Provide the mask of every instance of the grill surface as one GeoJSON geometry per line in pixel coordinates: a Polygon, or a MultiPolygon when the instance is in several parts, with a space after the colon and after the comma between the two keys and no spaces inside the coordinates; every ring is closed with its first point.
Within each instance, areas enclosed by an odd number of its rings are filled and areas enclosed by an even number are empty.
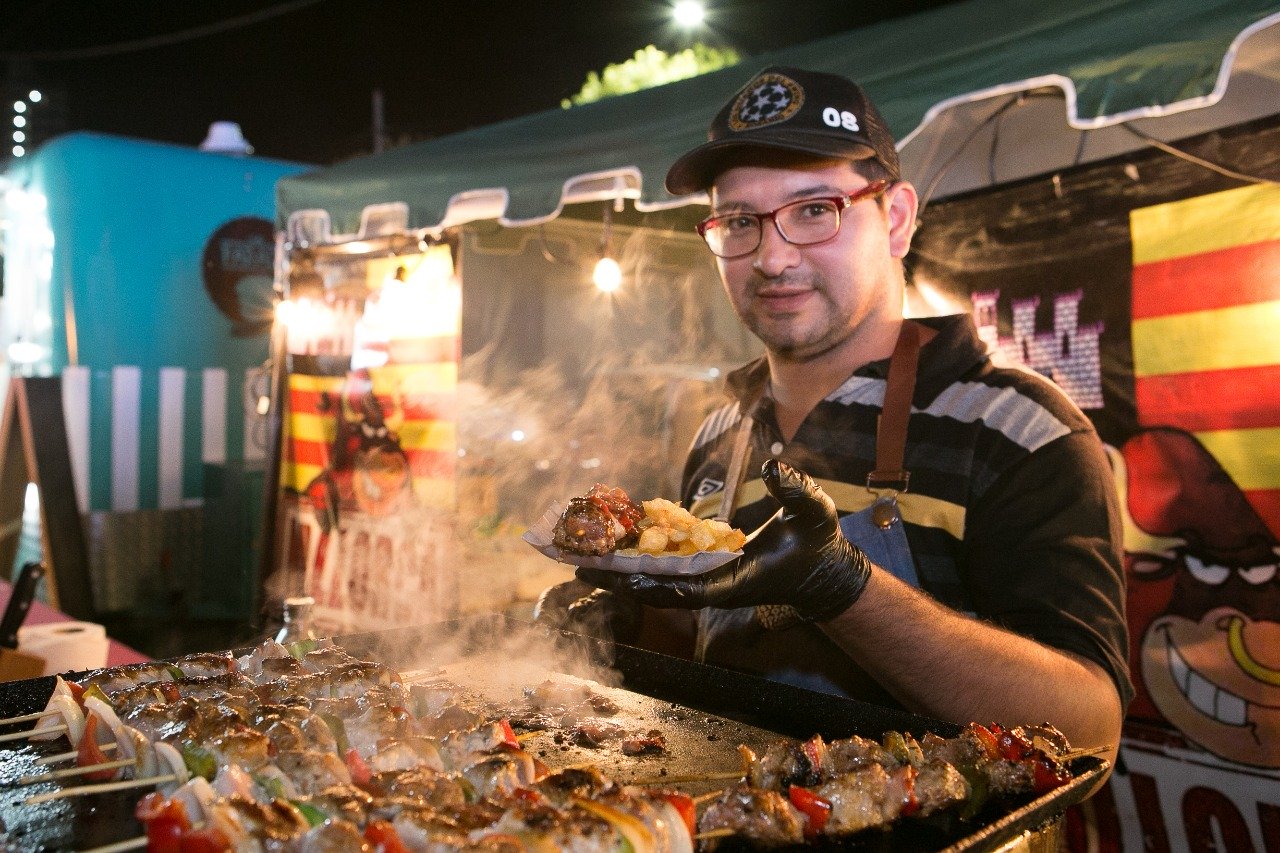
{"type": "MultiPolygon", "coordinates": [[[[593,690],[617,703],[618,712],[599,719],[628,735],[660,730],[668,747],[659,755],[624,756],[615,737],[594,748],[578,745],[558,727],[523,738],[524,747],[552,768],[591,761],[617,781],[661,782],[697,795],[726,785],[714,776],[739,770],[738,743],[759,751],[779,737],[806,738],[817,732],[828,739],[858,735],[877,739],[888,730],[955,736],[958,726],[627,647],[610,647],[576,635],[550,635],[520,622],[493,616],[432,626],[334,638],[358,657],[376,659],[408,673],[410,680],[437,675],[487,693],[493,700],[517,702],[522,687],[536,687],[552,674],[559,681],[593,677],[593,690]]],[[[142,834],[132,812],[141,791],[94,795],[24,807],[22,800],[53,785],[14,787],[17,778],[41,770],[33,763],[41,755],[67,750],[65,739],[42,744],[0,743],[0,816],[7,834],[2,839],[10,850],[83,850],[142,834]]],[[[1007,803],[963,824],[948,816],[921,821],[899,821],[892,831],[865,833],[855,839],[823,846],[844,850],[991,851],[1026,831],[1038,832],[1055,821],[1068,806],[1082,800],[1107,770],[1104,760],[1086,757],[1072,762],[1073,782],[1042,797],[1007,803]]],[[[41,710],[53,688],[52,677],[0,684],[0,718],[41,710]]]]}

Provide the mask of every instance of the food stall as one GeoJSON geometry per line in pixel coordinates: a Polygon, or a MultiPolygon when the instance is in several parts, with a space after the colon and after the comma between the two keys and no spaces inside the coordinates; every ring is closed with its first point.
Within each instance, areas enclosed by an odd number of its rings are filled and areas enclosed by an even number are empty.
{"type": "MultiPolygon", "coordinates": [[[[1004,849],[1069,842],[1073,849],[1264,849],[1275,844],[1277,737],[1264,726],[1271,670],[1256,652],[1275,605],[1274,563],[1228,561],[1236,533],[1272,548],[1278,530],[1274,395],[1259,395],[1280,360],[1257,330],[1275,311],[1273,188],[1249,185],[1240,175],[1274,179],[1280,11],[1273,3],[1095,2],[1057,10],[974,0],[753,59],[753,65],[788,64],[842,72],[865,82],[899,139],[903,166],[928,203],[911,267],[910,309],[917,314],[972,310],[997,356],[1052,375],[1078,402],[1110,446],[1124,503],[1131,588],[1132,668],[1140,685],[1111,781],[1077,810],[1102,770],[1096,758],[1072,765],[1075,783],[936,834],[909,823],[835,844],[856,849],[1004,849]],[[1224,346],[1199,367],[1179,354],[1204,348],[1205,322],[1227,321],[1251,347],[1224,346]],[[1174,595],[1206,576],[1233,598],[1193,615],[1174,595]],[[1187,535],[1185,516],[1204,512],[1197,499],[1217,506],[1223,542],[1187,535]],[[1215,420],[1187,389],[1233,388],[1232,407],[1215,420]],[[1220,660],[1194,658],[1177,675],[1175,636],[1197,652],[1221,642],[1220,660]],[[1247,754],[1232,751],[1242,715],[1259,739],[1247,754]],[[1206,694],[1228,737],[1203,721],[1206,694]],[[1179,471],[1189,474],[1166,501],[1160,487],[1179,471]],[[1232,666],[1255,681],[1227,688],[1232,666]],[[1191,162],[1234,165],[1235,178],[1191,162]]],[[[595,480],[622,484],[635,494],[672,496],[683,445],[726,369],[754,354],[718,292],[714,271],[689,230],[705,199],[666,197],[660,179],[673,157],[701,141],[708,118],[750,72],[732,69],[567,111],[546,112],[293,177],[278,184],[278,280],[288,301],[280,307],[272,412],[279,488],[268,522],[275,553],[264,581],[267,598],[313,597],[317,624],[351,648],[403,669],[434,668],[481,637],[499,644],[500,664],[465,663],[466,675],[508,670],[526,688],[548,671],[575,671],[560,657],[522,665],[538,642],[505,616],[473,621],[473,612],[524,613],[532,591],[566,574],[517,539],[551,498],[580,493],[595,480]],[[594,262],[605,254],[622,263],[622,287],[601,296],[588,283],[594,262]],[[412,626],[449,624],[448,639],[412,626]],[[399,324],[406,309],[428,322],[399,324]]],[[[778,737],[881,738],[892,730],[955,737],[955,728],[619,646],[590,677],[643,707],[681,745],[654,764],[693,794],[744,745],[778,737]],[[699,737],[724,749],[693,750],[699,737]]],[[[68,806],[85,842],[123,839],[131,798],[99,818],[68,806]]],[[[49,685],[27,685],[33,696],[0,695],[7,714],[42,707],[49,685]]],[[[564,733],[536,743],[551,766],[574,747],[564,733]]],[[[608,771],[628,780],[639,763],[622,762],[608,771]]]]}
{"type": "MultiPolygon", "coordinates": [[[[553,334],[566,312],[541,313],[522,288],[548,255],[547,236],[555,227],[596,228],[596,255],[620,218],[669,244],[703,214],[697,198],[670,198],[660,181],[672,159],[701,141],[708,118],[751,70],[773,63],[846,73],[865,84],[898,139],[904,172],[919,187],[925,208],[912,257],[909,310],[920,315],[972,310],[997,357],[1038,370],[1058,382],[1093,420],[1108,447],[1125,504],[1132,668],[1139,692],[1127,720],[1119,773],[1071,819],[1076,847],[1200,849],[1215,837],[1256,850],[1273,843],[1280,736],[1266,724],[1275,672],[1257,650],[1266,647],[1277,590],[1268,571],[1280,531],[1280,466],[1274,436],[1280,417],[1272,393],[1280,353],[1274,349],[1276,229],[1274,137],[1280,9],[1273,3],[1135,2],[1056,10],[995,1],[958,4],[754,58],[748,71],[736,68],[563,112],[541,113],[285,180],[279,185],[279,225],[289,245],[310,222],[338,245],[349,239],[366,207],[400,201],[404,234],[453,234],[463,290],[462,382],[470,354],[481,354],[478,385],[493,377],[491,355],[553,334]],[[501,269],[476,262],[466,247],[497,234],[534,243],[534,254],[501,269]],[[525,326],[505,325],[467,315],[498,291],[522,301],[525,326]],[[1224,611],[1186,612],[1179,600],[1213,571],[1231,581],[1218,589],[1224,611]],[[1211,545],[1202,520],[1231,517],[1211,545]],[[1177,482],[1171,499],[1155,485],[1177,482]],[[1246,557],[1235,540],[1257,545],[1246,557]]],[[[545,459],[574,460],[571,451],[525,459],[510,443],[484,463],[514,484],[512,472],[545,459]]],[[[693,359],[683,369],[707,377],[747,355],[750,342],[722,341],[723,362],[693,359]]],[[[539,493],[527,480],[496,492],[511,503],[539,493]]],[[[725,303],[719,298],[705,308],[702,328],[714,328],[725,303]]],[[[559,495],[579,493],[592,481],[585,474],[559,495]]],[[[521,520],[530,523],[542,508],[530,499],[521,520]]],[[[459,428],[459,451],[470,453],[471,438],[459,428]]],[[[495,590],[508,573],[490,574],[495,590]]],[[[638,269],[651,250],[632,256],[638,269]]]]}

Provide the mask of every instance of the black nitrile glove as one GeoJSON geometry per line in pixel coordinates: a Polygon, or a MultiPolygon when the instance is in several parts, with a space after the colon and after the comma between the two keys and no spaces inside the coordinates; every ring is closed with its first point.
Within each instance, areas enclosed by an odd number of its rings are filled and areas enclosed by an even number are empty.
{"type": "Polygon", "coordinates": [[[735,608],[761,605],[791,605],[805,620],[824,621],[839,615],[859,598],[870,575],[870,562],[862,551],[850,543],[841,533],[834,503],[809,476],[773,458],[763,465],[762,478],[769,491],[782,504],[783,514],[765,526],[744,548],[744,555],[735,561],[698,575],[668,576],[623,573],[578,567],[578,579],[654,607],[697,609],[706,607],[735,608]]]}
{"type": "Polygon", "coordinates": [[[551,586],[540,595],[533,612],[534,622],[560,630],[566,630],[603,640],[633,644],[639,636],[642,619],[641,605],[637,602],[575,580],[551,586]]]}

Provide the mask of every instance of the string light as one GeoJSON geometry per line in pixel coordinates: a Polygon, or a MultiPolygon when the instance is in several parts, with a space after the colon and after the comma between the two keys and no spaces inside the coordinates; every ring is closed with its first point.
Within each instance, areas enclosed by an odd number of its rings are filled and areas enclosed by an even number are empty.
{"type": "Polygon", "coordinates": [[[622,272],[618,263],[611,255],[611,209],[607,202],[604,206],[603,219],[603,229],[601,241],[601,256],[594,266],[592,277],[593,282],[599,291],[606,293],[616,292],[620,287],[622,282],[622,272]]]}

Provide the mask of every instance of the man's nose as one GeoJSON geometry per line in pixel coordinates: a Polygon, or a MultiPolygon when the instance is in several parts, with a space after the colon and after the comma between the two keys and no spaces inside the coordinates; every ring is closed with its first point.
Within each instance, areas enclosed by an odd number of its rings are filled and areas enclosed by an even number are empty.
{"type": "Polygon", "coordinates": [[[753,265],[761,274],[770,277],[776,276],[797,264],[799,260],[799,248],[785,240],[777,226],[776,220],[771,219],[761,223],[761,240],[756,250],[753,265]]]}

